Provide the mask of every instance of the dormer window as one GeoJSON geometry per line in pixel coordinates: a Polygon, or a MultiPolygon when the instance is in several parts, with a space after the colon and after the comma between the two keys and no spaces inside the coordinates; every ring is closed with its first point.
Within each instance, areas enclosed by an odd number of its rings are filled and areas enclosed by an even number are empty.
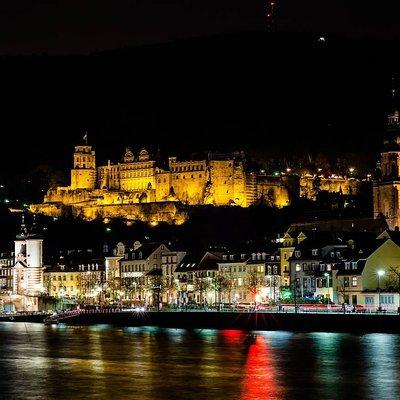
{"type": "Polygon", "coordinates": [[[222,256],[223,260],[227,260],[227,255],[224,255],[222,256]]]}
{"type": "Polygon", "coordinates": [[[336,252],[332,251],[330,253],[331,258],[334,258],[335,257],[335,253],[336,252]]]}
{"type": "Polygon", "coordinates": [[[296,250],[295,253],[295,257],[298,258],[301,256],[301,252],[298,250],[296,250]]]}
{"type": "Polygon", "coordinates": [[[312,254],[313,256],[317,256],[318,254],[318,249],[312,249],[312,254]]]}
{"type": "Polygon", "coordinates": [[[350,262],[345,262],[345,270],[350,270],[350,262]]]}
{"type": "Polygon", "coordinates": [[[241,254],[241,259],[244,260],[245,258],[245,254],[241,254]]]}
{"type": "Polygon", "coordinates": [[[336,252],[336,255],[339,259],[341,256],[341,252],[337,251],[339,252],[336,252]]]}
{"type": "Polygon", "coordinates": [[[229,259],[230,257],[230,260],[234,260],[234,255],[230,255],[229,259]]]}
{"type": "Polygon", "coordinates": [[[357,262],[352,262],[352,269],[355,270],[357,269],[357,262]]]}

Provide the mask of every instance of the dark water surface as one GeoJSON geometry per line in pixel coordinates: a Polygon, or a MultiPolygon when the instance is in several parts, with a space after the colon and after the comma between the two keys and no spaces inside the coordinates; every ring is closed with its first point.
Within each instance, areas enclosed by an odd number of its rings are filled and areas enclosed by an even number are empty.
{"type": "Polygon", "coordinates": [[[227,330],[223,331],[207,330],[186,331],[177,329],[137,328],[117,328],[101,325],[85,327],[49,326],[19,323],[0,323],[0,399],[135,399],[139,400],[186,399],[235,400],[284,399],[400,399],[400,336],[387,334],[354,335],[338,333],[257,332],[253,339],[246,332],[227,330]]]}

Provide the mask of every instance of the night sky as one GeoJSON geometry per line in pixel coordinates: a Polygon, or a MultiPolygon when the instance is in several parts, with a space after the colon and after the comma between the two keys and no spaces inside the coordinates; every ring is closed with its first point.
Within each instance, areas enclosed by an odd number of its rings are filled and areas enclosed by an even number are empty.
{"type": "Polygon", "coordinates": [[[99,1],[31,1],[8,2],[0,5],[0,52],[1,100],[0,131],[10,144],[2,143],[2,162],[10,167],[2,171],[0,177],[26,171],[39,164],[50,164],[57,168],[70,167],[72,147],[88,129],[90,142],[96,145],[101,160],[111,157],[116,161],[127,144],[136,150],[145,145],[153,149],[160,147],[166,155],[172,152],[185,154],[191,151],[245,149],[258,155],[274,153],[281,156],[291,151],[327,152],[333,154],[349,151],[369,154],[372,160],[379,149],[384,125],[384,113],[388,106],[392,75],[399,71],[399,55],[400,26],[397,19],[399,8],[397,2],[333,1],[278,1],[275,32],[265,33],[263,2],[258,0],[180,1],[141,0],[99,1]],[[327,38],[325,42],[317,41],[320,36],[327,38]]]}

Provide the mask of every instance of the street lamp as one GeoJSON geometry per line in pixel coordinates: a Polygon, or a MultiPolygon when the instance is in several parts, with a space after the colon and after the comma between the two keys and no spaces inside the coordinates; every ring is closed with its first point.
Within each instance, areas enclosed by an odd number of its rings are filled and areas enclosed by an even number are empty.
{"type": "Polygon", "coordinates": [[[326,277],[327,283],[327,291],[328,296],[327,296],[330,303],[330,284],[329,280],[330,276],[329,273],[325,272],[324,275],[326,277]]]}
{"type": "Polygon", "coordinates": [[[379,270],[377,271],[378,279],[378,311],[381,311],[381,303],[380,286],[380,278],[385,275],[385,271],[383,270],[379,270]]]}
{"type": "Polygon", "coordinates": [[[295,312],[296,314],[298,310],[297,303],[297,273],[301,271],[301,267],[300,264],[296,264],[295,269],[295,271],[293,283],[293,292],[295,308],[295,312]]]}

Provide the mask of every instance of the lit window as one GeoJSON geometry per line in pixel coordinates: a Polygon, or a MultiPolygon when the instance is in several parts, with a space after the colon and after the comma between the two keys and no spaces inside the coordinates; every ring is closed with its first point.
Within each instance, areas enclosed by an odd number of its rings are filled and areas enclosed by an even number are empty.
{"type": "Polygon", "coordinates": [[[352,280],[352,285],[353,287],[357,286],[357,277],[354,277],[353,275],[352,280]]]}
{"type": "Polygon", "coordinates": [[[365,299],[365,304],[368,305],[374,305],[374,297],[372,296],[366,296],[365,299]]]}

